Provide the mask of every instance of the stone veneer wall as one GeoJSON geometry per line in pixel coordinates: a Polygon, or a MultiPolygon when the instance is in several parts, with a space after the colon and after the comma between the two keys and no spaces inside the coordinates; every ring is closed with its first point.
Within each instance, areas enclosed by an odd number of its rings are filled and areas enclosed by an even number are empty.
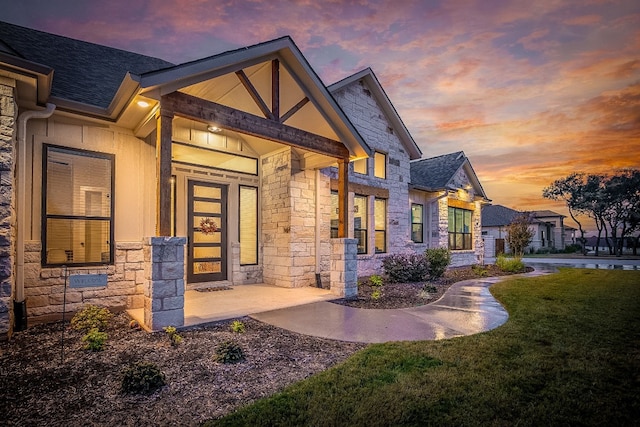
{"type": "Polygon", "coordinates": [[[14,264],[15,254],[15,144],[17,135],[16,128],[17,107],[15,101],[15,80],[0,77],[0,339],[11,336],[13,320],[12,298],[15,286],[14,264]]]}
{"type": "Polygon", "coordinates": [[[263,279],[265,283],[285,287],[298,287],[315,285],[315,275],[316,265],[315,250],[316,229],[315,170],[300,170],[298,160],[290,148],[286,148],[262,159],[262,231],[263,253],[263,279]]]}
{"type": "Polygon", "coordinates": [[[375,254],[375,238],[373,218],[373,200],[369,204],[369,239],[368,243],[369,253],[358,255],[358,275],[367,275],[380,273],[382,259],[389,254],[410,252],[413,244],[410,239],[409,206],[408,200],[410,176],[410,158],[398,136],[372,94],[370,89],[364,81],[358,81],[331,93],[371,148],[387,155],[386,179],[376,178],[373,173],[373,158],[369,159],[369,175],[353,173],[353,165],[350,165],[349,182],[387,189],[390,195],[387,201],[387,253],[375,254]]]}
{"type": "MultiPolygon", "coordinates": [[[[107,274],[108,278],[107,288],[67,288],[66,301],[66,312],[74,312],[80,310],[85,304],[93,304],[108,307],[115,310],[127,308],[142,308],[144,303],[144,291],[145,279],[143,242],[116,242],[115,264],[102,267],[68,267],[68,274],[107,274]]],[[[25,243],[25,291],[28,320],[30,324],[50,321],[62,318],[65,278],[65,272],[63,268],[41,268],[41,244],[38,240],[25,243]]]]}

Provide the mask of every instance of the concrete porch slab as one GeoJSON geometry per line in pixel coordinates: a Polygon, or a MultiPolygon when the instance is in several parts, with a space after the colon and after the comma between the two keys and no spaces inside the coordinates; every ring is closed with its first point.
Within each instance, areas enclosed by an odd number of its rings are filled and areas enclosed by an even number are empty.
{"type": "MultiPolygon", "coordinates": [[[[229,286],[224,290],[207,291],[187,290],[184,295],[185,299],[184,311],[185,315],[184,327],[235,318],[253,314],[317,302],[326,301],[339,298],[328,290],[314,287],[286,288],[263,284],[229,286]]],[[[128,314],[143,325],[145,311],[141,308],[127,310],[128,314]]]]}

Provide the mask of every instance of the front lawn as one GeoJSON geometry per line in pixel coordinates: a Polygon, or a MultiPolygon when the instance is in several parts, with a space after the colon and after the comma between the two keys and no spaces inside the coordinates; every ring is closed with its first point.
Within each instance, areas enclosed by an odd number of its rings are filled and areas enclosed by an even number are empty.
{"type": "Polygon", "coordinates": [[[439,425],[637,425],[640,412],[640,273],[636,271],[563,269],[559,274],[534,278],[515,278],[492,286],[491,291],[510,313],[510,320],[498,329],[474,336],[431,342],[396,343],[373,345],[355,355],[342,364],[290,387],[283,392],[249,406],[213,424],[218,425],[439,425]]]}

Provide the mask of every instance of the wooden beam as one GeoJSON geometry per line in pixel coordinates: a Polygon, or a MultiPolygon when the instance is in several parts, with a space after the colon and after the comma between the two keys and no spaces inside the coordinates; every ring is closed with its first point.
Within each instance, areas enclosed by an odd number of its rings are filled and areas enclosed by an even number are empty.
{"type": "Polygon", "coordinates": [[[254,101],[260,109],[266,118],[271,120],[275,120],[273,115],[262,98],[253,85],[243,70],[241,70],[236,72],[236,74],[244,86],[251,96],[254,101]]]}
{"type": "Polygon", "coordinates": [[[156,131],[157,135],[156,139],[157,175],[156,232],[158,237],[171,235],[171,160],[172,129],[173,111],[163,108],[162,103],[160,109],[156,117],[157,123],[156,131]]]}
{"type": "Polygon", "coordinates": [[[287,120],[294,114],[298,111],[305,105],[309,102],[309,98],[305,97],[295,105],[288,111],[279,119],[280,123],[284,123],[287,120]]]}
{"type": "Polygon", "coordinates": [[[279,69],[279,60],[275,58],[272,62],[272,109],[271,109],[273,120],[280,122],[280,115],[279,102],[280,104],[279,96],[280,92],[279,69]]]}
{"type": "Polygon", "coordinates": [[[299,129],[295,128],[219,104],[179,92],[173,92],[162,97],[161,104],[174,111],[176,115],[199,121],[214,123],[224,128],[310,151],[339,159],[348,159],[350,151],[340,142],[299,129]]]}
{"type": "Polygon", "coordinates": [[[348,207],[348,188],[349,184],[348,173],[349,158],[338,159],[338,234],[338,238],[346,238],[348,235],[348,217],[347,213],[348,207]]]}

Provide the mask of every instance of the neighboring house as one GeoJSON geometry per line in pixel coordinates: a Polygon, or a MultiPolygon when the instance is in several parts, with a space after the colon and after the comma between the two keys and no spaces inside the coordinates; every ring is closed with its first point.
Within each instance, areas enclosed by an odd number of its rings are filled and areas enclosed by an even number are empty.
{"type": "Polygon", "coordinates": [[[382,258],[388,254],[421,251],[426,247],[451,246],[456,264],[477,262],[480,257],[480,206],[487,198],[463,152],[415,162],[422,155],[372,71],[368,68],[326,88],[289,36],[175,66],[166,61],[0,22],[0,332],[11,332],[12,325],[25,326],[27,309],[30,320],[43,321],[60,317],[65,297],[67,311],[74,311],[91,302],[115,308],[144,308],[145,324],[151,329],[184,324],[184,290],[223,284],[263,283],[286,287],[325,286],[341,297],[357,294],[357,274],[379,273],[382,258]],[[437,181],[430,181],[429,168],[438,168],[437,181]]]}
{"type": "Polygon", "coordinates": [[[452,254],[452,265],[456,266],[473,264],[482,262],[484,251],[481,232],[482,206],[489,202],[469,160],[462,151],[411,162],[411,176],[409,197],[411,206],[411,237],[415,249],[421,251],[427,248],[448,247],[452,254]]]}
{"type": "MultiPolygon", "coordinates": [[[[482,234],[485,240],[485,246],[487,247],[486,256],[491,257],[495,256],[501,253],[509,253],[510,249],[505,239],[507,235],[506,229],[516,216],[523,212],[517,211],[501,205],[488,205],[483,207],[482,212],[482,234]]],[[[564,216],[554,212],[548,211],[532,211],[533,219],[530,228],[533,233],[532,241],[525,251],[530,252],[545,249],[554,249],[561,250],[565,248],[565,242],[567,231],[564,227],[563,220],[564,216]]]]}

